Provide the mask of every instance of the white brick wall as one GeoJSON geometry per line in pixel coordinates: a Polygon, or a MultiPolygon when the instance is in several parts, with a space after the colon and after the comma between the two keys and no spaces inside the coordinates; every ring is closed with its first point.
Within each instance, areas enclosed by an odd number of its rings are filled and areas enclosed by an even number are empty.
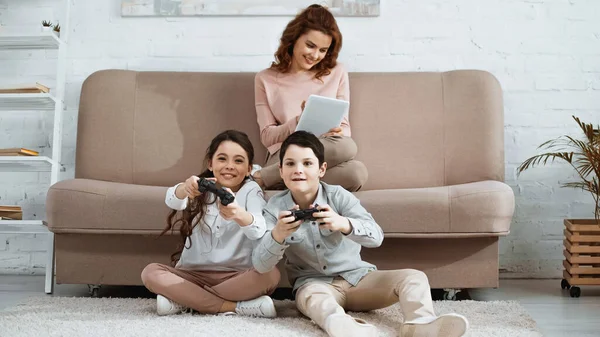
{"type": "MultiPolygon", "coordinates": [[[[504,277],[555,277],[560,275],[562,220],[566,217],[592,217],[593,213],[592,197],[580,191],[561,189],[558,184],[575,179],[573,173],[565,164],[543,167],[526,172],[517,180],[514,172],[519,163],[536,152],[536,147],[549,138],[578,131],[570,116],[575,113],[585,121],[600,123],[600,22],[596,14],[600,9],[600,1],[586,0],[382,0],[382,16],[375,18],[339,18],[339,24],[345,39],[340,59],[353,71],[432,71],[471,68],[488,70],[499,78],[505,94],[506,180],[515,190],[517,206],[510,236],[501,241],[501,265],[504,277]]],[[[70,34],[63,161],[67,168],[62,177],[72,178],[76,129],[76,112],[82,81],[93,71],[108,68],[144,70],[227,71],[258,71],[268,65],[276,48],[279,35],[290,17],[122,18],[119,14],[119,1],[93,1],[71,0],[73,4],[70,25],[70,34]]],[[[1,172],[0,177],[0,202],[22,204],[28,218],[44,218],[44,195],[48,180],[47,174],[1,172]]],[[[51,120],[40,113],[25,113],[19,118],[0,113],[0,146],[24,146],[36,148],[47,154],[50,134],[42,129],[51,126],[51,120]]],[[[43,273],[43,243],[41,236],[0,236],[0,273],[43,273]]],[[[6,29],[35,30],[42,19],[64,20],[62,1],[31,0],[26,2],[10,0],[0,2],[0,22],[6,29]]],[[[56,54],[42,51],[0,52],[0,79],[39,80],[53,77],[56,54]]]]}

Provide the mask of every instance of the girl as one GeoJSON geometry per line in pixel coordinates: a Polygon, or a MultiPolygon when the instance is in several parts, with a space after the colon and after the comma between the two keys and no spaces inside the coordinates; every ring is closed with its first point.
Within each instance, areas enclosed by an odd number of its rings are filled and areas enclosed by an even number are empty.
{"type": "Polygon", "coordinates": [[[161,235],[178,226],[182,240],[179,250],[171,256],[173,267],[155,263],[147,265],[141,275],[142,281],[149,290],[157,294],[157,314],[162,315],[175,314],[190,309],[203,313],[234,313],[253,316],[276,317],[276,311],[270,296],[277,286],[280,276],[277,269],[262,275],[252,268],[251,254],[254,246],[267,230],[261,211],[266,203],[260,187],[249,178],[255,151],[246,134],[235,130],[228,130],[216,136],[207,150],[204,165],[207,169],[198,176],[192,176],[182,183],[168,189],[165,202],[173,210],[168,217],[168,224],[161,235]],[[199,193],[198,182],[200,178],[211,180],[221,185],[236,198],[225,207],[212,192],[199,193]]]}
{"type": "MultiPolygon", "coordinates": [[[[311,94],[315,94],[349,101],[349,87],[348,74],[341,64],[336,63],[342,44],[342,36],[335,19],[329,11],[320,5],[311,5],[289,22],[281,37],[280,45],[275,55],[275,60],[270,67],[258,73],[255,78],[255,102],[258,122],[260,130],[261,141],[268,150],[267,165],[253,174],[254,179],[263,187],[270,189],[283,188],[277,162],[279,149],[283,140],[295,131],[306,100],[311,94]]],[[[331,129],[326,134],[318,135],[325,148],[325,158],[329,165],[324,181],[330,184],[340,185],[350,191],[358,191],[366,181],[368,174],[364,164],[353,159],[357,152],[357,146],[351,138],[350,124],[347,115],[339,127],[331,129]]]]}

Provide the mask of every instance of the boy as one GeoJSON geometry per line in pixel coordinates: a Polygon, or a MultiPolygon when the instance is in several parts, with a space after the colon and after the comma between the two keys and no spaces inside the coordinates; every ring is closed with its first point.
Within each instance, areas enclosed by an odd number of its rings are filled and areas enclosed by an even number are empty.
{"type": "Polygon", "coordinates": [[[380,227],[353,194],[339,186],[329,185],[320,181],[326,170],[323,146],[316,136],[307,132],[300,131],[292,133],[283,143],[280,152],[280,173],[288,190],[272,197],[263,212],[268,229],[257,248],[253,252],[253,265],[260,274],[273,269],[286,252],[286,267],[296,298],[298,310],[311,319],[331,336],[377,336],[377,329],[372,325],[348,315],[344,311],[366,311],[387,307],[399,301],[404,314],[405,323],[400,327],[399,337],[459,337],[467,332],[468,321],[462,316],[455,314],[436,316],[433,309],[430,289],[426,275],[422,272],[410,269],[378,271],[375,266],[362,260],[360,254],[361,247],[379,247],[383,240],[383,233],[380,227]],[[291,209],[308,209],[315,206],[320,211],[313,214],[314,219],[296,220],[292,215],[291,209]]]}

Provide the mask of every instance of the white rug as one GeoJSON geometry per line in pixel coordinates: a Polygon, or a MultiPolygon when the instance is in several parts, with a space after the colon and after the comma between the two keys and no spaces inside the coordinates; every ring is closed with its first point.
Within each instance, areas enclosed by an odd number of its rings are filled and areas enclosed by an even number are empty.
{"type": "MultiPolygon", "coordinates": [[[[266,319],[235,316],[223,316],[190,314],[162,317],[155,315],[155,299],[103,298],[36,297],[23,304],[9,308],[0,312],[0,335],[13,337],[28,336],[81,336],[104,337],[127,336],[181,336],[259,336],[263,337],[276,336],[294,337],[298,336],[327,336],[309,320],[300,315],[291,301],[275,301],[279,317],[275,319],[266,319]]],[[[441,301],[434,304],[437,313],[455,312],[467,316],[472,328],[467,336],[524,337],[542,336],[533,320],[517,302],[498,301],[490,302],[464,301],[453,302],[441,301]]],[[[397,336],[397,329],[402,319],[398,304],[387,308],[367,313],[350,313],[354,316],[362,318],[377,326],[381,336],[397,336]]]]}

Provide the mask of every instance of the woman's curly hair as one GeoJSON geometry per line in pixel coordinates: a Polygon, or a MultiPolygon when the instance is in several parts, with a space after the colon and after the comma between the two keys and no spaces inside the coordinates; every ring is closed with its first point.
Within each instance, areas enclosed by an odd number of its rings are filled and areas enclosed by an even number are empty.
{"type": "Polygon", "coordinates": [[[290,71],[292,63],[294,46],[299,37],[311,30],[319,31],[327,35],[331,36],[332,40],[331,44],[324,58],[311,69],[316,72],[314,77],[319,80],[323,76],[329,75],[332,69],[336,66],[338,57],[342,44],[342,35],[335,19],[331,12],[321,5],[313,4],[308,7],[300,13],[291,21],[287,25],[281,37],[279,46],[275,54],[275,61],[271,63],[271,68],[283,73],[290,71]]]}

